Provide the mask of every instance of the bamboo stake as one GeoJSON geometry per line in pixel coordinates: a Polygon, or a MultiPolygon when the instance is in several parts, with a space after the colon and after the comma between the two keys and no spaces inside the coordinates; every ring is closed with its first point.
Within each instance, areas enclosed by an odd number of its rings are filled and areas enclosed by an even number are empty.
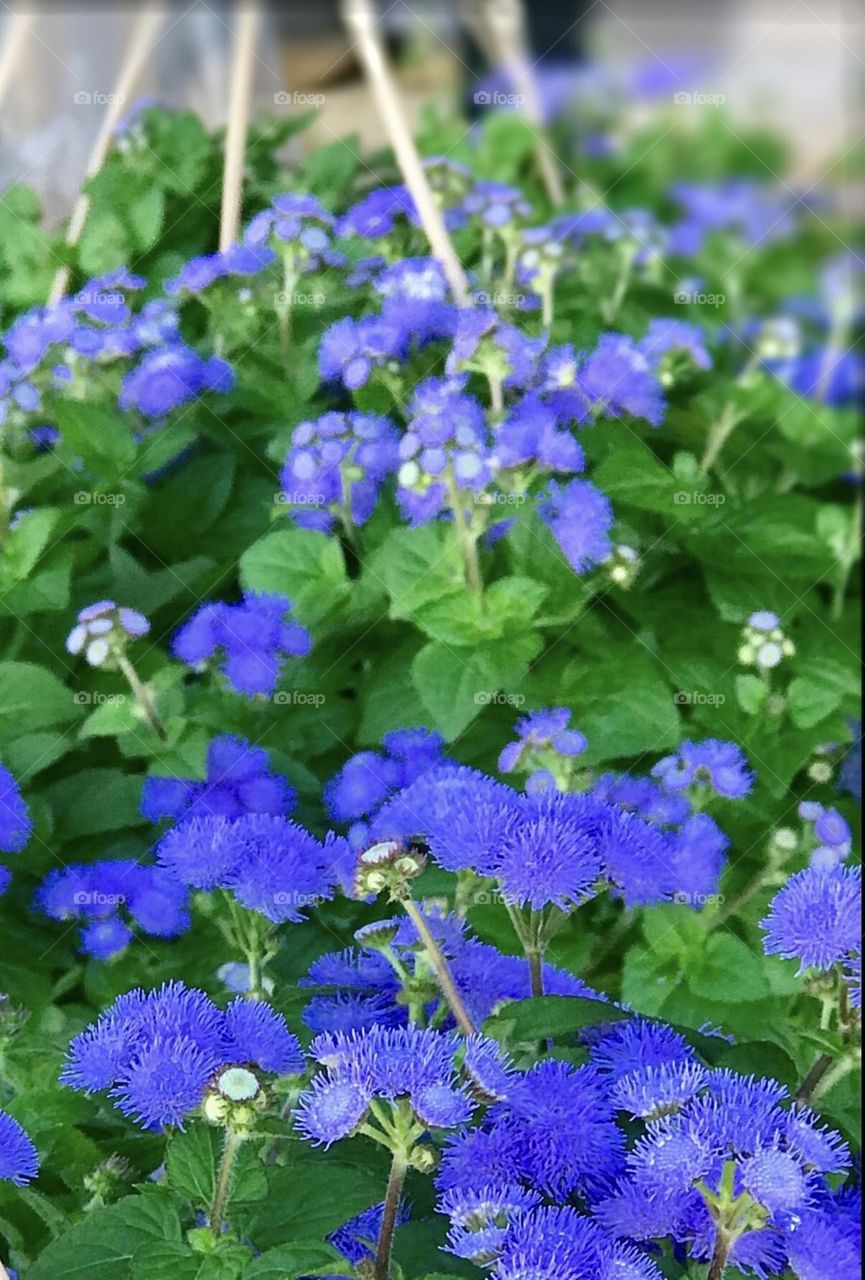
{"type": "Polygon", "coordinates": [[[261,15],[258,6],[248,0],[239,0],[231,71],[229,109],[226,135],[219,245],[221,251],[225,251],[237,240],[240,220],[243,175],[255,52],[259,32],[261,15]]]}
{"type": "Polygon", "coordinates": [[[407,121],[405,113],[376,28],[376,20],[369,0],[343,0],[342,11],[343,19],[351,35],[355,38],[370,89],[387,132],[406,185],[413,200],[432,251],[443,267],[455,300],[460,307],[470,305],[468,280],[445,225],[442,213],[435,201],[407,121]]]}
{"type": "Polygon", "coordinates": [[[485,0],[486,24],[495,43],[500,61],[509,73],[517,93],[523,99],[522,106],[526,116],[537,132],[536,154],[542,178],[550,200],[556,207],[564,203],[564,190],[558,162],[547,139],[537,84],[527,49],[524,16],[520,0],[485,0]]]}
{"type": "Polygon", "coordinates": [[[5,38],[0,56],[0,106],[4,101],[16,71],[28,36],[33,26],[34,17],[32,13],[20,10],[11,14],[5,29],[5,38]]]}
{"type": "MultiPolygon", "coordinates": [[[[127,46],[123,62],[112,94],[108,96],[107,108],[98,134],[89,157],[84,177],[84,183],[100,169],[110,149],[116,126],[140,76],[145,59],[151,50],[164,19],[162,11],[146,8],[136,19],[127,46]]],[[[79,241],[85,226],[90,207],[90,197],[83,190],[76,199],[68,225],[65,241],[66,247],[74,247],[79,241]]],[[[67,265],[57,270],[48,302],[55,302],[65,294],[71,272],[67,265]]]]}

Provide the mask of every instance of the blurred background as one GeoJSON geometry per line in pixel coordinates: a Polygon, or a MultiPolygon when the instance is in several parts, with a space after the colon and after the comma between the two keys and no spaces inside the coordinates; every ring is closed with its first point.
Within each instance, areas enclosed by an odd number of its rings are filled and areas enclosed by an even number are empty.
{"type": "MultiPolygon", "coordinates": [[[[647,112],[688,108],[689,99],[718,99],[731,122],[775,128],[793,142],[793,179],[808,184],[839,175],[836,167],[862,149],[863,16],[860,5],[822,0],[741,0],[723,5],[682,0],[582,0],[532,0],[527,7],[532,57],[546,110],[554,113],[569,96],[581,104],[614,93],[636,125],[647,112]]],[[[79,185],[141,6],[0,2],[0,189],[21,181],[41,193],[49,218],[64,217],[79,185]]],[[[262,7],[254,76],[255,109],[279,115],[319,108],[315,122],[296,145],[312,146],[354,133],[370,148],[384,140],[335,0],[262,7]]],[[[404,101],[414,115],[426,107],[446,114],[466,105],[471,112],[491,70],[478,34],[476,6],[468,0],[446,4],[381,0],[376,9],[397,68],[404,101]]],[[[126,108],[131,112],[141,100],[196,110],[211,126],[225,121],[231,52],[237,24],[236,6],[195,1],[161,6],[162,19],[126,108]]]]}

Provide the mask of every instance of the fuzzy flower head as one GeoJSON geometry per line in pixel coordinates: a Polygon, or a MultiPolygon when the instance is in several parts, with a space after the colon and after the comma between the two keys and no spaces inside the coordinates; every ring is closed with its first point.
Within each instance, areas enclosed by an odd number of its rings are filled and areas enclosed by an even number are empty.
{"type": "Polygon", "coordinates": [[[861,938],[861,869],[857,867],[837,866],[827,869],[811,866],[793,875],[771,901],[769,913],[760,923],[765,932],[764,949],[767,954],[779,954],[785,958],[799,960],[800,973],[811,967],[825,972],[839,962],[847,962],[859,950],[861,938]]]}
{"type": "Polygon", "coordinates": [[[415,1027],[389,1028],[374,1026],[365,1031],[348,1034],[327,1034],[318,1036],[311,1047],[312,1056],[324,1067],[309,1089],[300,1096],[296,1124],[303,1137],[314,1144],[327,1146],[353,1133],[363,1121],[374,1099],[408,1111],[413,1115],[415,1140],[427,1129],[456,1128],[471,1119],[475,1105],[461,1077],[457,1061],[458,1040],[437,1031],[415,1027]]]}
{"type": "Polygon", "coordinates": [[[76,624],[68,635],[66,642],[67,651],[75,656],[82,653],[90,666],[111,668],[115,663],[117,656],[123,653],[129,641],[146,635],[151,627],[148,621],[138,610],[116,605],[113,601],[106,600],[89,605],[79,612],[76,624]]]}
{"type": "Polygon", "coordinates": [[[741,633],[740,646],[738,653],[738,661],[744,665],[756,667],[760,672],[768,672],[781,664],[783,660],[793,656],[796,651],[795,644],[782,629],[778,615],[768,609],[751,613],[748,623],[741,633]]]}
{"type": "Polygon", "coordinates": [[[216,659],[224,676],[235,691],[249,697],[273,695],[284,657],[305,657],[311,649],[311,638],[303,627],[288,618],[293,604],[287,599],[277,595],[245,593],[242,601],[236,604],[210,603],[201,606],[175,635],[172,646],[175,657],[198,669],[208,661],[216,659]]]}
{"type": "Polygon", "coordinates": [[[170,1124],[183,1128],[187,1116],[204,1104],[204,1115],[213,1122],[247,1127],[264,1099],[260,1075],[301,1073],[304,1065],[299,1043],[286,1026],[284,1019],[263,1002],[237,998],[223,1012],[202,992],[175,981],[153,991],[133,990],[122,996],[89,1027],[72,1040],[61,1081],[86,1093],[106,1090],[118,1108],[146,1129],[161,1129],[170,1124]]]}
{"type": "Polygon", "coordinates": [[[284,817],[291,813],[296,804],[296,793],[285,778],[271,771],[267,751],[229,733],[213,738],[207,750],[205,780],[152,776],[145,779],[140,806],[142,816],[151,822],[209,816],[236,819],[248,813],[263,813],[284,817]]]}
{"type": "Polygon", "coordinates": [[[340,516],[354,526],[365,524],[372,514],[382,483],[398,464],[398,444],[396,428],[387,418],[375,414],[330,412],[313,421],[302,422],[294,431],[291,446],[282,470],[280,501],[289,507],[295,523],[304,528],[329,531],[340,516]]]}
{"type": "Polygon", "coordinates": [[[419,728],[394,730],[384,736],[380,751],[363,751],[352,755],[339,772],[326,784],[324,792],[325,805],[331,818],[339,822],[349,822],[372,816],[389,796],[419,779],[430,769],[444,762],[443,757],[444,739],[437,732],[419,728]]]}
{"type": "Polygon", "coordinates": [[[685,321],[665,317],[652,320],[644,337],[638,345],[651,364],[662,385],[669,386],[675,382],[678,373],[684,369],[709,370],[712,366],[712,358],[705,344],[705,335],[698,326],[685,321]]]}
{"type": "MultiPolygon", "coordinates": [[[[426,378],[416,389],[409,407],[410,415],[406,431],[400,443],[397,499],[412,524],[424,523],[439,516],[451,503],[456,490],[477,496],[493,479],[491,443],[484,413],[479,401],[464,391],[465,378],[426,378]]],[[[472,499],[465,498],[469,513],[472,499]]]]}
{"type": "Polygon", "coordinates": [[[564,485],[552,480],[538,503],[538,515],[551,531],[565,558],[577,575],[586,573],[609,558],[613,550],[610,534],[614,518],[609,498],[588,481],[574,479],[564,485]]]}
{"type": "Polygon", "coordinates": [[[682,743],[677,754],[666,756],[653,767],[652,776],[658,778],[665,790],[676,793],[693,788],[707,789],[720,796],[732,799],[741,799],[748,795],[753,787],[754,777],[741,750],[736,744],[715,739],[706,739],[700,742],[687,741],[682,743]]]}
{"type": "Polygon", "coordinates": [[[145,418],[161,418],[173,410],[199,398],[208,390],[225,394],[234,386],[234,374],[230,364],[216,356],[205,359],[181,343],[177,342],[146,353],[137,365],[123,377],[118,403],[122,410],[135,410],[145,418]]]}
{"type": "Polygon", "coordinates": [[[8,1181],[17,1186],[23,1186],[37,1175],[39,1164],[38,1156],[35,1146],[20,1123],[5,1111],[0,1110],[0,1181],[8,1181]]]}
{"type": "Polygon", "coordinates": [[[596,349],[582,361],[579,373],[579,388],[592,413],[596,416],[618,418],[625,415],[644,419],[654,426],[659,426],[665,416],[666,406],[660,382],[653,366],[654,356],[650,359],[644,350],[629,337],[614,333],[602,334],[596,349]]]}
{"type": "Polygon", "coordinates": [[[218,888],[229,890],[242,905],[276,923],[300,921],[313,905],[333,894],[335,876],[331,851],[299,825],[273,814],[249,813],[233,820],[214,816],[187,819],[168,831],[155,850],[160,864],[184,885],[208,891],[218,888]]]}
{"type": "Polygon", "coordinates": [[[23,849],[30,837],[32,826],[29,810],[21,794],[15,779],[9,770],[0,762],[0,852],[9,853],[18,853],[23,849]]]}
{"type": "Polygon", "coordinates": [[[550,791],[521,797],[516,805],[513,818],[501,840],[494,861],[494,872],[508,900],[518,905],[528,904],[536,910],[551,903],[564,910],[579,904],[594,893],[602,867],[597,838],[599,805],[587,797],[550,791]]]}

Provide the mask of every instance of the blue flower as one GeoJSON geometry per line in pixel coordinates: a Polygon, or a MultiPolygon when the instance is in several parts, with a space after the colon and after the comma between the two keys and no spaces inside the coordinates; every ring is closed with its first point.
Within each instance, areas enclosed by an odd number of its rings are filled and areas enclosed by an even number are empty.
{"type": "Polygon", "coordinates": [[[388,188],[379,188],[369,193],[349,209],[338,222],[337,229],[340,236],[354,235],[367,239],[379,239],[389,235],[393,231],[397,217],[406,217],[414,212],[413,202],[406,188],[401,185],[388,188]]]}
{"type": "Polygon", "coordinates": [[[325,331],[319,347],[319,370],[324,381],[341,381],[347,390],[355,390],[366,384],[374,368],[393,358],[402,358],[406,348],[405,334],[398,325],[380,317],[370,316],[356,320],[348,316],[336,322],[325,331]]]}
{"type": "Polygon", "coordinates": [[[502,1128],[516,1136],[516,1163],[521,1179],[545,1194],[562,1200],[575,1191],[583,1195],[600,1191],[624,1172],[625,1138],[615,1122],[615,1113],[602,1075],[592,1066],[574,1067],[565,1062],[543,1061],[510,1083],[507,1101],[491,1107],[486,1121],[494,1130],[502,1128]]]}
{"type": "Polygon", "coordinates": [[[153,936],[175,937],[190,927],[186,890],[160,868],[145,865],[133,860],[98,860],[89,864],[75,864],[49,873],[35,894],[35,906],[52,919],[81,921],[81,951],[97,959],[108,959],[124,950],[133,937],[133,927],[153,936]]]}
{"type": "Polygon", "coordinates": [[[859,950],[861,935],[861,868],[838,866],[828,869],[809,867],[793,875],[771,901],[769,913],[760,923],[765,932],[764,949],[768,953],[800,961],[799,973],[810,967],[826,971],[859,950]]]}
{"type": "Polygon", "coordinates": [[[458,1042],[439,1032],[415,1027],[385,1028],[375,1026],[361,1033],[319,1035],[311,1046],[311,1053],[324,1068],[307,1091],[300,1096],[295,1122],[303,1137],[316,1144],[329,1145],[355,1131],[374,1098],[393,1103],[406,1098],[420,1124],[425,1128],[454,1128],[469,1120],[475,1107],[460,1082],[454,1058],[458,1042]]]}
{"type": "Polygon", "coordinates": [[[294,430],[291,446],[281,473],[281,499],[291,510],[295,522],[302,527],[329,531],[338,515],[355,527],[364,524],[372,514],[382,483],[398,464],[398,442],[396,429],[389,419],[376,414],[328,412],[316,420],[302,423],[294,430]]]}
{"type": "Polygon", "coordinates": [[[563,487],[553,480],[541,497],[537,507],[540,518],[550,529],[572,569],[578,574],[585,573],[607,559],[613,551],[610,533],[613,522],[613,512],[608,498],[590,482],[579,480],[572,480],[563,487]]]}
{"type": "Polygon", "coordinates": [[[709,370],[712,366],[712,359],[705,345],[705,335],[698,326],[684,321],[665,317],[651,320],[645,335],[638,344],[639,348],[649,360],[654,370],[662,368],[665,356],[682,353],[686,355],[694,366],[702,370],[709,370]]]}
{"type": "Polygon", "coordinates": [[[617,418],[625,414],[644,419],[654,426],[659,426],[665,416],[666,406],[661,386],[644,351],[629,337],[614,333],[607,333],[602,335],[595,350],[584,359],[579,371],[579,388],[596,415],[617,418]]]}
{"type": "Polygon", "coordinates": [[[155,850],[160,863],[183,884],[206,890],[221,888],[230,890],[241,904],[276,923],[300,921],[308,909],[333,893],[335,874],[330,850],[297,824],[272,814],[248,813],[236,819],[209,817],[187,819],[168,831],[155,850]]]}
{"type": "MultiPolygon", "coordinates": [[[[338,1249],[353,1266],[365,1261],[369,1261],[374,1255],[381,1229],[384,1210],[384,1202],[365,1210],[352,1218],[341,1227],[327,1237],[328,1242],[338,1249]]],[[[397,1214],[397,1226],[407,1222],[410,1217],[410,1207],[401,1201],[397,1214]]]]}
{"type": "Polygon", "coordinates": [[[328,813],[335,821],[346,822],[369,816],[377,810],[385,799],[395,791],[412,783],[434,766],[443,763],[442,751],[445,742],[439,733],[422,728],[395,730],[385,736],[382,742],[383,752],[363,751],[351,756],[343,767],[324,787],[324,800],[328,813]]]}
{"type": "Polygon", "coordinates": [[[830,1196],[801,1212],[784,1236],[789,1264],[799,1280],[861,1280],[861,1206],[858,1193],[843,1191],[830,1196]]]}
{"type": "Polygon", "coordinates": [[[676,792],[694,786],[710,788],[718,795],[734,799],[745,798],[753,789],[754,777],[741,750],[735,743],[712,739],[706,739],[700,742],[686,741],[682,743],[677,754],[666,756],[653,767],[652,776],[660,779],[665,790],[676,792]]]}
{"type": "Polygon", "coordinates": [[[442,764],[436,766],[398,793],[379,811],[371,825],[370,836],[373,840],[418,836],[425,840],[433,857],[446,870],[476,869],[480,874],[490,874],[493,855],[519,803],[518,793],[476,770],[463,766],[442,764]]]}
{"type": "Polygon", "coordinates": [[[22,797],[15,779],[9,770],[0,762],[0,851],[7,853],[18,853],[28,843],[32,829],[32,823],[28,807],[22,797]]]}
{"type": "Polygon", "coordinates": [[[500,754],[498,764],[499,772],[512,772],[519,767],[524,754],[547,749],[562,757],[571,758],[582,754],[588,747],[587,738],[577,730],[567,728],[571,715],[569,708],[555,708],[533,712],[518,721],[516,727],[517,739],[505,747],[500,754]]]}
{"type": "Polygon", "coordinates": [[[140,808],[143,817],[154,823],[167,818],[172,820],[200,816],[220,816],[231,819],[252,812],[286,816],[296,807],[296,793],[285,778],[271,772],[267,751],[229,733],[213,738],[208,748],[206,764],[207,775],[205,781],[173,777],[147,777],[143,787],[140,808]]]}
{"type": "Polygon", "coordinates": [[[513,815],[496,848],[492,868],[508,900],[520,906],[528,904],[536,910],[551,903],[566,911],[594,894],[601,869],[597,837],[601,806],[587,796],[545,791],[539,794],[519,797],[513,815]]]}
{"type": "Polygon", "coordinates": [[[37,1175],[39,1164],[38,1156],[35,1146],[20,1123],[5,1111],[0,1110],[0,1181],[9,1181],[18,1186],[24,1185],[37,1175]]]}
{"type": "Polygon", "coordinates": [[[293,606],[288,599],[276,595],[245,593],[242,603],[210,603],[203,605],[175,635],[172,646],[175,656],[195,668],[220,655],[220,668],[231,686],[238,692],[248,697],[273,694],[279,675],[283,656],[305,657],[311,649],[311,637],[302,626],[285,618],[293,606]]]}
{"type": "Polygon", "coordinates": [[[140,611],[124,606],[118,606],[114,601],[102,600],[85,607],[78,614],[76,624],[67,636],[66,649],[70,654],[77,655],[83,652],[89,665],[99,667],[109,663],[130,639],[140,638],[150,631],[149,621],[140,611]]]}
{"type": "Polygon", "coordinates": [[[122,380],[119,398],[120,409],[135,409],[145,417],[159,417],[199,397],[205,391],[229,392],[233,387],[234,375],[230,365],[218,357],[202,358],[195,352],[181,344],[174,344],[148,353],[122,380]]]}
{"type": "Polygon", "coordinates": [[[612,1242],[599,1225],[570,1207],[545,1206],[525,1211],[518,1211],[513,1217],[500,1255],[493,1272],[494,1280],[579,1280],[610,1280],[614,1275],[612,1242]]]}
{"type": "Polygon", "coordinates": [[[236,999],[224,1013],[202,992],[174,982],[147,993],[139,988],[123,995],[90,1026],[72,1040],[61,1081],[86,1093],[108,1090],[118,1108],[149,1130],[173,1124],[183,1128],[184,1118],[202,1102],[209,1086],[227,1068],[243,1065],[268,1073],[291,1074],[303,1071],[301,1048],[281,1016],[262,1003],[236,999]]]}
{"type": "Polygon", "coordinates": [[[683,1105],[697,1094],[707,1079],[707,1070],[695,1061],[682,1060],[655,1066],[649,1065],[628,1073],[618,1080],[612,1092],[614,1104],[633,1116],[645,1119],[657,1119],[668,1113],[680,1110],[683,1105]]]}
{"type": "Polygon", "coordinates": [[[561,426],[559,413],[535,392],[528,392],[508,410],[507,417],[495,428],[494,449],[494,462],[496,469],[507,470],[535,463],[543,470],[566,474],[580,472],[585,468],[585,456],[582,447],[570,431],[561,426]]]}

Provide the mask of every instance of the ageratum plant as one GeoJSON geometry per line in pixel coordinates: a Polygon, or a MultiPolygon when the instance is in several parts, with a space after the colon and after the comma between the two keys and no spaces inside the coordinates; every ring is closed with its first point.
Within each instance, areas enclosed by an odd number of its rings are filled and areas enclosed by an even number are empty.
{"type": "Polygon", "coordinates": [[[427,180],[468,278],[468,304],[455,297],[391,156],[333,143],[288,164],[278,148],[300,121],[264,121],[250,133],[238,243],[216,250],[222,143],[189,115],[152,107],[132,111],[89,189],[91,208],[80,244],[62,247],[23,187],[0,198],[0,1260],[20,1280],[265,1280],[323,1276],[369,1280],[734,1280],[856,1280],[859,1274],[858,1080],[861,1040],[856,409],[862,387],[860,259],[833,190],[802,200],[771,177],[785,170],[779,143],[753,134],[719,143],[715,112],[691,134],[657,110],[635,125],[610,78],[602,95],[580,83],[548,128],[568,181],[564,206],[551,206],[536,162],[535,135],[515,112],[426,120],[418,139],[427,180]],[[71,264],[70,290],[51,304],[45,265],[57,249],[71,264]]]}

